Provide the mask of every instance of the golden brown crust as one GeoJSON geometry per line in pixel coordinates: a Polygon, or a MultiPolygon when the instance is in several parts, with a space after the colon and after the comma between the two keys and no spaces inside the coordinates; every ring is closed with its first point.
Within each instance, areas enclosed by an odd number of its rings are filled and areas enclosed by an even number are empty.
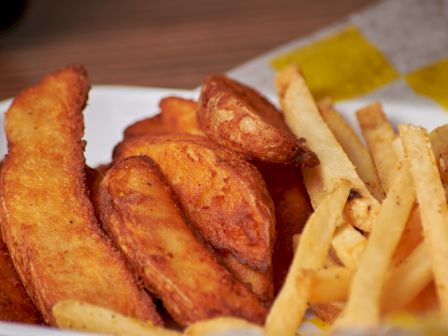
{"type": "Polygon", "coordinates": [[[82,112],[86,102],[89,85],[85,70],[81,67],[71,66],[58,71],[44,78],[41,82],[19,94],[6,114],[6,130],[9,151],[1,172],[0,189],[2,212],[2,232],[17,271],[31,297],[47,323],[55,324],[51,311],[53,305],[61,299],[76,299],[115,310],[125,315],[161,323],[160,319],[149,297],[137,284],[124,259],[99,228],[86,193],[84,175],[85,162],[83,154],[84,144],[82,138],[84,126],[82,112]]]}
{"type": "Polygon", "coordinates": [[[267,311],[252,293],[234,279],[226,269],[218,263],[215,257],[196,237],[186,222],[174,199],[173,193],[155,163],[146,156],[138,156],[119,161],[107,172],[100,186],[100,205],[102,222],[107,231],[142,278],[148,288],[161,298],[166,308],[177,322],[184,326],[202,320],[220,316],[238,316],[257,323],[263,323],[267,311]]]}
{"type": "Polygon", "coordinates": [[[300,171],[297,167],[270,163],[256,162],[255,164],[261,173],[265,181],[275,207],[276,227],[276,241],[274,246],[273,261],[273,269],[274,293],[277,293],[282,287],[294,254],[292,237],[301,232],[308,218],[311,214],[313,210],[307,193],[304,185],[300,171]]]}
{"type": "Polygon", "coordinates": [[[215,254],[221,262],[239,282],[246,286],[249,290],[255,294],[266,307],[270,307],[273,300],[273,290],[272,267],[270,267],[267,271],[261,272],[241,263],[230,253],[214,250],[215,254]]]}
{"type": "Polygon", "coordinates": [[[191,219],[193,227],[203,239],[217,249],[230,252],[241,262],[261,271],[270,269],[275,222],[272,201],[266,189],[264,181],[256,169],[238,155],[202,137],[184,134],[171,134],[166,136],[142,136],[124,141],[115,148],[114,159],[138,155],[147,155],[157,162],[178,197],[187,217],[191,219]]]}
{"type": "Polygon", "coordinates": [[[157,115],[137,121],[126,128],[123,133],[125,138],[134,136],[138,136],[142,134],[165,134],[169,132],[165,125],[161,115],[157,113],[157,115]]]}
{"type": "Polygon", "coordinates": [[[25,290],[9,256],[6,246],[0,236],[0,321],[6,321],[37,324],[42,323],[42,318],[34,306],[25,290]]]}
{"type": "Polygon", "coordinates": [[[205,136],[204,132],[200,128],[197,119],[197,115],[196,111],[197,105],[195,101],[178,97],[170,96],[172,97],[165,97],[160,101],[159,106],[161,110],[161,116],[164,124],[167,130],[172,133],[186,133],[196,135],[205,136]]]}
{"type": "Polygon", "coordinates": [[[280,163],[294,163],[309,167],[316,166],[319,162],[317,157],[306,145],[304,139],[296,139],[288,130],[281,115],[271,103],[254,90],[242,84],[232,80],[222,75],[209,75],[203,84],[199,100],[197,116],[200,126],[211,139],[224,146],[242,154],[251,159],[280,163]]]}

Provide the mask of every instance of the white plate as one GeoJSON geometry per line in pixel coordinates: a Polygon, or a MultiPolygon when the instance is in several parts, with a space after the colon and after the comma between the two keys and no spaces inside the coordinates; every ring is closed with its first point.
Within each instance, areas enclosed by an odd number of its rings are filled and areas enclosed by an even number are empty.
{"type": "MultiPolygon", "coordinates": [[[[112,86],[94,86],[90,92],[88,105],[85,112],[85,140],[87,141],[86,154],[87,163],[93,167],[101,163],[105,163],[110,161],[113,147],[121,140],[123,131],[126,126],[137,120],[154,115],[158,112],[158,102],[164,96],[175,95],[190,98],[197,98],[198,90],[190,91],[171,89],[112,86]]],[[[423,126],[431,130],[435,127],[448,122],[448,113],[443,113],[429,105],[402,103],[398,101],[385,101],[384,106],[388,116],[394,124],[403,123],[410,123],[423,126]]],[[[0,336],[7,335],[48,335],[48,329],[23,327],[0,322],[0,336]]],[[[354,114],[356,109],[370,102],[365,100],[356,100],[337,104],[338,109],[343,113],[356,128],[354,114]]],[[[0,102],[0,158],[6,154],[6,142],[3,125],[3,112],[7,110],[12,100],[0,102]]],[[[62,336],[70,335],[62,332],[57,334],[62,336]]]]}

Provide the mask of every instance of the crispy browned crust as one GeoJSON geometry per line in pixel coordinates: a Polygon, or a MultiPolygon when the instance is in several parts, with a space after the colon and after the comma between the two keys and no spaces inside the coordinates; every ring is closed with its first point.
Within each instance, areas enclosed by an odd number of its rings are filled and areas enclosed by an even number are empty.
{"type": "Polygon", "coordinates": [[[211,139],[224,146],[242,154],[251,159],[280,163],[294,163],[309,167],[318,165],[319,161],[316,155],[306,145],[304,139],[296,139],[288,130],[281,115],[271,103],[254,90],[242,84],[232,80],[222,75],[210,75],[204,81],[199,99],[197,116],[200,126],[211,139]]]}
{"type": "Polygon", "coordinates": [[[301,172],[297,167],[278,164],[256,162],[255,164],[261,173],[265,181],[275,207],[276,227],[276,241],[274,246],[273,265],[274,293],[278,293],[283,284],[294,255],[292,237],[301,232],[308,218],[313,210],[303,182],[301,172]]]}
{"type": "Polygon", "coordinates": [[[86,103],[89,86],[85,70],[81,67],[71,66],[58,71],[44,78],[41,82],[19,94],[6,114],[6,130],[9,151],[1,172],[0,189],[2,212],[2,232],[13,262],[26,289],[47,323],[55,325],[51,310],[54,304],[63,299],[76,299],[115,310],[125,315],[161,323],[150,298],[137,284],[124,259],[99,228],[85,190],[85,162],[83,154],[83,124],[82,111],[86,103]]]}
{"type": "Polygon", "coordinates": [[[230,272],[234,277],[248,288],[252,292],[253,292],[266,307],[270,307],[273,300],[273,290],[272,267],[263,272],[256,270],[247,265],[241,263],[230,253],[215,250],[215,254],[221,262],[230,272]]]}
{"type": "Polygon", "coordinates": [[[146,135],[125,140],[115,148],[114,155],[115,159],[138,155],[147,155],[157,162],[179,199],[184,211],[199,235],[216,249],[230,252],[241,262],[261,271],[267,271],[271,264],[275,222],[273,205],[263,180],[256,168],[244,160],[237,154],[222,147],[203,137],[184,134],[172,134],[165,136],[152,136],[146,135]]]}
{"type": "Polygon", "coordinates": [[[159,105],[163,122],[167,130],[173,133],[187,133],[189,134],[205,136],[204,132],[200,128],[197,119],[197,115],[196,111],[197,105],[196,101],[172,96],[163,98],[160,102],[159,105]]]}
{"type": "Polygon", "coordinates": [[[330,325],[337,319],[343,308],[343,304],[339,303],[320,303],[318,304],[310,304],[309,307],[314,313],[315,315],[325,322],[330,325]]]}
{"type": "Polygon", "coordinates": [[[238,316],[257,323],[263,322],[267,312],[255,295],[234,279],[226,269],[220,265],[211,252],[200,242],[186,222],[174,199],[173,193],[155,163],[145,155],[121,160],[106,173],[100,187],[100,205],[102,222],[107,231],[121,249],[135,269],[143,279],[147,287],[162,299],[165,307],[177,322],[185,327],[197,321],[220,316],[238,316]]]}
{"type": "Polygon", "coordinates": [[[6,246],[0,236],[0,321],[6,321],[37,324],[42,323],[42,318],[38,311],[37,311],[25,290],[9,256],[6,246]]]}
{"type": "Polygon", "coordinates": [[[143,119],[136,122],[128,126],[124,131],[124,136],[125,138],[134,136],[138,136],[142,134],[165,134],[169,132],[164,123],[161,114],[154,115],[156,116],[143,119]]]}

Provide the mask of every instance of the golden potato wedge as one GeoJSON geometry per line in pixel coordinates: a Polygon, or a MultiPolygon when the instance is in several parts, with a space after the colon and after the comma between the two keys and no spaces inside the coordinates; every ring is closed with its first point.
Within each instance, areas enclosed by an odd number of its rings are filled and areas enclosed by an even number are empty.
{"type": "Polygon", "coordinates": [[[100,184],[100,209],[103,226],[144,282],[147,288],[161,298],[166,309],[179,324],[186,326],[198,321],[220,316],[238,316],[257,323],[262,323],[267,312],[253,293],[234,279],[192,232],[175,200],[171,190],[154,161],[145,156],[137,156],[118,161],[106,174],[100,184]]]}
{"type": "Polygon", "coordinates": [[[240,262],[231,254],[227,252],[214,250],[215,254],[221,262],[230,272],[236,279],[246,286],[249,290],[255,294],[264,305],[264,306],[269,307],[272,303],[274,295],[273,281],[272,266],[266,271],[262,272],[240,262]]]}
{"type": "Polygon", "coordinates": [[[138,285],[125,260],[100,229],[86,193],[85,172],[82,111],[86,102],[89,85],[85,70],[81,67],[71,66],[49,75],[34,86],[21,92],[15,99],[6,113],[5,123],[8,142],[8,155],[3,164],[0,177],[1,225],[3,235],[15,267],[27,291],[48,324],[55,324],[51,309],[56,302],[69,298],[81,300],[113,309],[125,315],[162,324],[149,295],[138,285]]]}
{"type": "Polygon", "coordinates": [[[0,235],[0,321],[9,321],[14,322],[29,323],[33,324],[42,323],[42,318],[30,299],[19,277],[9,256],[7,248],[0,235]]]}
{"type": "Polygon", "coordinates": [[[162,120],[167,130],[173,133],[187,133],[189,134],[205,136],[204,132],[200,129],[197,119],[197,112],[196,114],[197,104],[195,101],[178,97],[170,96],[172,97],[166,97],[161,100],[159,104],[162,120]]]}
{"type": "Polygon", "coordinates": [[[278,163],[294,163],[304,166],[312,167],[319,164],[319,159],[307,146],[304,138],[296,139],[287,129],[281,115],[271,103],[254,90],[223,75],[209,75],[203,83],[198,105],[198,120],[201,127],[212,140],[249,158],[278,163]]]}
{"type": "Polygon", "coordinates": [[[305,188],[302,180],[302,176],[299,169],[294,166],[257,162],[255,164],[265,180],[267,187],[273,201],[275,209],[276,225],[276,241],[274,246],[273,263],[274,292],[277,293],[283,284],[291,264],[294,253],[293,246],[293,236],[301,232],[306,221],[313,211],[305,188]]]}
{"type": "Polygon", "coordinates": [[[114,160],[137,155],[147,155],[157,163],[178,197],[182,207],[198,234],[215,248],[232,253],[239,261],[261,271],[267,271],[271,265],[275,224],[273,205],[263,180],[257,169],[243,159],[239,155],[224,148],[203,137],[184,134],[172,134],[164,136],[143,136],[131,138],[122,142],[114,149],[114,160]]]}
{"type": "Polygon", "coordinates": [[[160,114],[140,120],[128,126],[124,131],[124,138],[135,136],[138,136],[142,134],[164,134],[169,132],[163,120],[162,116],[160,114]]]}

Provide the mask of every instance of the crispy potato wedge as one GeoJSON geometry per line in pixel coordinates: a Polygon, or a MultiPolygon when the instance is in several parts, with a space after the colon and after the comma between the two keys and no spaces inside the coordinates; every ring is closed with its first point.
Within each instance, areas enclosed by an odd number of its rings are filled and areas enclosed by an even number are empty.
{"type": "Polygon", "coordinates": [[[179,332],[155,326],[149,321],[144,322],[139,320],[122,315],[114,311],[80,301],[72,300],[63,300],[54,305],[53,310],[53,315],[55,316],[56,324],[59,328],[80,331],[105,334],[111,334],[117,336],[170,336],[181,335],[179,332]]]}
{"type": "Polygon", "coordinates": [[[234,279],[192,232],[174,199],[174,195],[154,161],[145,156],[127,158],[116,163],[106,174],[100,184],[100,207],[103,226],[141,277],[148,289],[162,299],[165,307],[174,319],[184,327],[198,321],[220,316],[239,316],[258,323],[262,323],[267,312],[253,293],[234,279]]]}
{"type": "Polygon", "coordinates": [[[173,133],[186,133],[196,135],[205,136],[204,132],[200,129],[197,119],[197,112],[196,114],[197,104],[195,101],[178,97],[171,96],[162,99],[159,104],[162,120],[167,130],[173,133]]]}
{"type": "Polygon", "coordinates": [[[294,163],[304,166],[312,167],[319,164],[318,158],[307,146],[304,138],[296,139],[287,129],[281,115],[271,103],[254,90],[223,75],[209,75],[203,83],[198,105],[198,120],[201,127],[207,135],[216,142],[249,158],[278,163],[294,163]]]}
{"type": "Polygon", "coordinates": [[[223,265],[227,268],[234,277],[248,288],[252,292],[257,296],[264,306],[269,307],[272,303],[274,295],[272,267],[263,272],[256,270],[247,265],[241,263],[231,253],[214,250],[215,254],[223,265]]]}
{"type": "Polygon", "coordinates": [[[48,324],[54,325],[55,321],[51,309],[56,302],[65,299],[77,299],[111,308],[123,314],[144,320],[151,320],[155,323],[162,323],[150,298],[138,285],[125,260],[101,231],[95,218],[92,206],[87,197],[84,176],[85,161],[83,155],[84,145],[82,141],[83,129],[82,109],[85,105],[89,86],[85,70],[80,67],[71,66],[51,74],[34,86],[20,93],[14,100],[6,115],[6,130],[9,151],[2,167],[0,179],[0,197],[2,208],[2,232],[14,264],[27,291],[48,324]]]}
{"type": "Polygon", "coordinates": [[[124,138],[135,136],[138,136],[142,134],[164,134],[169,132],[163,120],[162,116],[160,114],[140,120],[128,126],[124,131],[124,138]]]}
{"type": "Polygon", "coordinates": [[[42,322],[42,318],[40,314],[36,309],[29,297],[19,277],[9,256],[7,248],[0,235],[0,321],[6,321],[26,323],[36,324],[42,322]]]}
{"type": "Polygon", "coordinates": [[[299,169],[294,166],[257,162],[256,166],[262,175],[266,183],[269,192],[274,203],[276,222],[276,241],[274,246],[273,263],[274,292],[277,293],[283,285],[294,254],[293,245],[293,236],[301,232],[306,221],[313,211],[309,198],[302,180],[302,176],[299,169]]]}
{"type": "Polygon", "coordinates": [[[114,157],[116,159],[139,155],[148,155],[158,164],[178,198],[182,207],[197,233],[216,249],[230,252],[241,262],[261,271],[267,271],[271,266],[275,222],[273,205],[263,180],[256,168],[244,160],[239,155],[224,148],[205,138],[186,134],[172,134],[165,136],[146,136],[135,137],[124,141],[115,148],[114,157]]]}

